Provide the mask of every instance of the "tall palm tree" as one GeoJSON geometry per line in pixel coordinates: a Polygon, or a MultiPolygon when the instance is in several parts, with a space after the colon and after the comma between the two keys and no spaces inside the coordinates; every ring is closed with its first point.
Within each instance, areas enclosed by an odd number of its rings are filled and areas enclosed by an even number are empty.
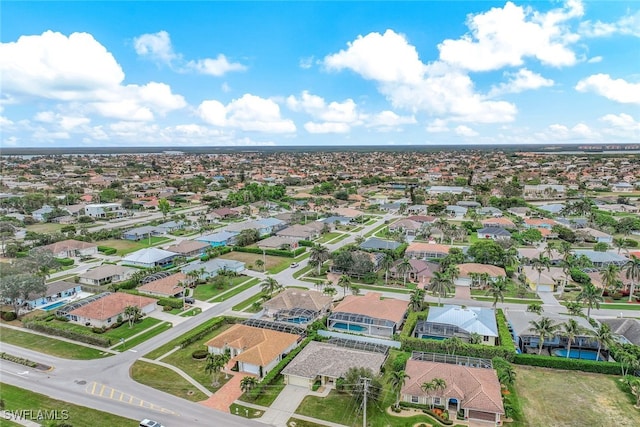
{"type": "Polygon", "coordinates": [[[553,323],[551,319],[547,317],[541,317],[539,321],[535,321],[533,320],[529,322],[532,327],[528,330],[537,334],[539,338],[538,353],[540,356],[544,343],[545,337],[553,336],[556,331],[559,327],[559,325],[553,323]]]}
{"type": "Polygon", "coordinates": [[[392,256],[388,253],[385,253],[384,256],[380,262],[380,268],[384,270],[385,274],[385,285],[389,284],[388,283],[388,275],[389,271],[393,266],[394,260],[392,256]]]}
{"type": "Polygon", "coordinates": [[[603,300],[601,293],[592,283],[586,283],[583,287],[581,292],[577,295],[576,300],[583,303],[587,305],[587,318],[590,319],[590,312],[593,307],[600,309],[600,304],[603,300]]]}
{"type": "Polygon", "coordinates": [[[594,331],[592,336],[598,343],[598,348],[597,353],[598,357],[599,357],[602,346],[609,346],[613,341],[613,334],[609,325],[605,323],[601,323],[594,331]]]}
{"type": "Polygon", "coordinates": [[[273,293],[282,288],[282,285],[278,283],[278,281],[272,277],[269,277],[271,276],[265,278],[261,284],[261,291],[267,294],[268,294],[270,298],[273,294],[273,293]]]}
{"type": "Polygon", "coordinates": [[[507,290],[507,279],[504,277],[499,277],[494,281],[489,282],[489,288],[487,292],[487,296],[491,296],[494,298],[493,305],[493,309],[495,309],[497,305],[498,300],[503,303],[504,301],[504,294],[507,290]]]}
{"type": "Polygon", "coordinates": [[[562,333],[567,339],[567,358],[570,358],[571,347],[573,340],[579,335],[584,333],[584,328],[581,327],[575,319],[569,319],[568,321],[562,324],[562,333]]]}
{"type": "Polygon", "coordinates": [[[539,288],[541,278],[541,274],[544,269],[550,270],[551,262],[549,258],[544,256],[541,252],[538,258],[534,258],[531,262],[534,269],[538,272],[537,289],[539,288]]]}
{"type": "Polygon", "coordinates": [[[403,370],[398,371],[393,371],[391,375],[390,382],[391,385],[396,394],[396,398],[395,407],[398,408],[399,406],[400,394],[401,388],[405,385],[406,381],[410,376],[403,370]]]}
{"type": "Polygon", "coordinates": [[[441,378],[435,378],[431,381],[434,385],[434,389],[437,393],[441,393],[446,389],[447,385],[445,380],[441,378]]]}
{"type": "Polygon", "coordinates": [[[351,283],[351,278],[347,275],[341,275],[338,281],[338,285],[342,287],[343,289],[343,296],[346,296],[346,292],[349,287],[350,287],[351,283]]]}
{"type": "Polygon", "coordinates": [[[431,381],[427,382],[422,383],[421,388],[425,393],[429,399],[430,403],[430,407],[433,408],[433,398],[431,394],[435,389],[435,384],[431,381]]]}
{"type": "Polygon", "coordinates": [[[240,389],[245,393],[249,392],[251,389],[255,388],[255,387],[258,383],[257,379],[254,377],[248,376],[244,376],[246,377],[243,377],[240,383],[240,389]]]}
{"type": "Polygon", "coordinates": [[[224,363],[222,359],[220,354],[215,354],[209,353],[206,360],[205,371],[208,374],[212,375],[212,385],[216,385],[220,383],[217,380],[217,373],[224,367],[224,363]]]}
{"type": "Polygon", "coordinates": [[[602,291],[604,292],[605,288],[611,294],[616,285],[619,279],[618,278],[620,272],[620,268],[614,264],[609,264],[605,269],[600,272],[600,277],[603,282],[604,286],[602,291]]]}
{"type": "Polygon", "coordinates": [[[402,275],[403,277],[403,285],[406,286],[407,275],[413,270],[413,268],[411,264],[407,258],[403,258],[401,262],[396,265],[396,269],[397,273],[402,275]]]}
{"type": "Polygon", "coordinates": [[[318,270],[318,275],[322,274],[321,273],[322,264],[330,258],[330,254],[327,248],[321,245],[316,245],[310,249],[310,254],[309,258],[312,262],[317,264],[318,270]]]}
{"type": "Polygon", "coordinates": [[[124,312],[124,313],[128,321],[129,327],[130,328],[132,328],[133,324],[138,320],[142,314],[140,309],[139,307],[134,305],[132,305],[125,307],[124,312]]]}
{"type": "Polygon", "coordinates": [[[433,293],[438,295],[438,304],[440,305],[442,296],[446,297],[447,293],[451,291],[452,282],[451,278],[445,273],[439,272],[434,272],[430,282],[430,289],[433,293]]]}
{"type": "Polygon", "coordinates": [[[425,291],[422,289],[417,287],[410,293],[410,307],[412,311],[416,312],[421,310],[424,303],[424,299],[425,291]]]}
{"type": "Polygon", "coordinates": [[[630,259],[627,263],[624,268],[626,271],[626,278],[631,280],[629,299],[629,302],[631,302],[635,291],[635,286],[640,280],[640,258],[634,255],[632,255],[630,259]]]}

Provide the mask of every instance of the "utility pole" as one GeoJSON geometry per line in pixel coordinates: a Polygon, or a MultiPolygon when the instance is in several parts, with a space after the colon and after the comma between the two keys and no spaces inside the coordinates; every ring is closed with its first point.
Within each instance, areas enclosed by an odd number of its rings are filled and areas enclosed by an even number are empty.
{"type": "Polygon", "coordinates": [[[367,397],[370,379],[370,378],[365,377],[361,377],[360,379],[363,383],[363,427],[367,427],[367,397]]]}

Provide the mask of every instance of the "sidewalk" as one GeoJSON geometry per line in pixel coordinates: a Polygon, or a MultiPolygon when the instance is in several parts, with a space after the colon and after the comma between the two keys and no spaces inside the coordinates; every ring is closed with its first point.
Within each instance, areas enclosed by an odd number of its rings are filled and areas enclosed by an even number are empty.
{"type": "Polygon", "coordinates": [[[561,306],[559,305],[561,305],[557,300],[553,294],[552,292],[544,292],[538,291],[537,293],[540,298],[543,302],[543,305],[561,306]]]}
{"type": "Polygon", "coordinates": [[[1,410],[0,413],[0,419],[2,419],[16,423],[24,426],[31,427],[39,427],[42,425],[33,421],[18,417],[14,417],[14,414],[10,411],[1,410]]]}
{"type": "Polygon", "coordinates": [[[174,366],[167,363],[156,360],[148,359],[141,356],[138,360],[158,365],[164,367],[173,371],[177,373],[195,387],[209,397],[212,396],[213,393],[196,381],[182,370],[174,366]]]}
{"type": "Polygon", "coordinates": [[[292,417],[298,407],[304,398],[309,392],[309,388],[290,385],[286,385],[272,404],[266,411],[259,421],[279,427],[286,427],[288,419],[292,417]]]}

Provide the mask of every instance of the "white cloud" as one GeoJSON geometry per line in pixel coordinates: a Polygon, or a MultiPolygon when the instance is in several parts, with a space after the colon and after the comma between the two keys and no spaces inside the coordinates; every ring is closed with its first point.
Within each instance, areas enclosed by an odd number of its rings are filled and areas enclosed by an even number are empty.
{"type": "Polygon", "coordinates": [[[509,78],[508,82],[499,84],[491,89],[488,96],[494,96],[507,93],[519,93],[528,90],[534,90],[543,87],[549,87],[554,85],[554,81],[550,79],[547,79],[540,75],[525,68],[523,68],[514,73],[505,73],[505,76],[509,78]]]}
{"type": "Polygon", "coordinates": [[[603,57],[601,56],[594,56],[596,57],[592,57],[587,60],[587,63],[600,63],[603,59],[603,57]]]}
{"type": "Polygon", "coordinates": [[[239,63],[230,62],[224,54],[220,54],[214,59],[208,58],[186,61],[181,54],[175,53],[172,44],[169,33],[163,30],[152,34],[144,34],[138,37],[134,38],[134,48],[137,54],[141,56],[146,57],[156,62],[164,64],[179,72],[194,72],[219,77],[224,75],[229,72],[238,71],[245,71],[247,67],[239,63]]]}
{"type": "Polygon", "coordinates": [[[583,123],[579,123],[570,128],[565,125],[556,123],[551,125],[546,129],[540,132],[536,132],[535,136],[538,141],[581,141],[585,140],[596,141],[600,140],[601,136],[599,132],[590,128],[590,127],[583,123]]]}
{"type": "Polygon", "coordinates": [[[126,87],[131,90],[138,93],[137,95],[142,102],[149,105],[153,110],[163,114],[175,110],[183,108],[187,105],[185,99],[180,95],[173,94],[170,87],[167,84],[154,82],[151,82],[143,86],[130,85],[126,87]]]}
{"type": "Polygon", "coordinates": [[[220,127],[235,128],[247,131],[257,131],[271,133],[292,133],[296,131],[295,124],[290,120],[281,118],[279,105],[272,100],[263,98],[249,94],[245,94],[241,98],[233,100],[226,106],[216,100],[208,100],[201,103],[197,110],[198,115],[207,123],[220,127]]]}
{"type": "Polygon", "coordinates": [[[427,129],[426,127],[427,132],[432,133],[436,133],[447,132],[451,129],[447,126],[447,121],[442,119],[435,119],[427,125],[427,129]]]}
{"type": "Polygon", "coordinates": [[[525,57],[535,58],[545,64],[553,66],[568,66],[576,63],[576,56],[569,46],[578,40],[578,36],[571,33],[565,24],[570,19],[582,16],[583,12],[581,1],[568,1],[562,9],[554,9],[546,13],[542,13],[507,2],[503,8],[495,8],[480,14],[469,16],[467,23],[470,33],[456,40],[448,39],[439,44],[440,59],[455,66],[474,71],[486,71],[499,69],[506,66],[522,66],[525,57]]]}
{"type": "Polygon", "coordinates": [[[593,92],[614,101],[621,103],[625,103],[640,104],[640,83],[630,83],[623,79],[613,79],[607,74],[597,74],[589,76],[585,79],[579,81],[575,87],[575,89],[581,92],[593,92]]]}
{"type": "Polygon", "coordinates": [[[629,14],[612,23],[607,23],[600,21],[585,21],[580,24],[579,29],[580,34],[586,37],[606,37],[618,34],[640,37],[640,10],[634,14],[629,14]]]}
{"type": "Polygon", "coordinates": [[[458,125],[454,130],[454,132],[458,135],[466,137],[474,137],[480,135],[476,131],[464,125],[458,125]]]}
{"type": "Polygon", "coordinates": [[[517,111],[515,106],[509,102],[488,100],[475,92],[473,82],[466,73],[438,61],[426,65],[421,62],[414,46],[410,45],[404,37],[388,29],[384,34],[374,33],[358,37],[347,49],[326,57],[324,61],[326,67],[331,70],[352,69],[364,78],[376,81],[380,92],[387,97],[395,108],[403,108],[413,112],[425,111],[431,114],[445,116],[452,120],[476,122],[505,122],[512,121],[517,111]]]}
{"type": "Polygon", "coordinates": [[[308,122],[303,125],[306,131],[310,133],[315,134],[341,133],[348,133],[351,129],[349,125],[345,123],[327,122],[321,123],[308,122]]]}
{"type": "Polygon", "coordinates": [[[165,64],[170,65],[172,61],[178,59],[178,55],[175,54],[173,50],[169,34],[165,31],[159,31],[158,33],[150,34],[144,34],[133,39],[134,48],[137,54],[165,64]]]}
{"type": "Polygon", "coordinates": [[[311,57],[302,58],[299,60],[299,64],[300,68],[305,69],[310,69],[312,66],[314,62],[314,56],[309,56],[311,57]]]}
{"type": "MultiPolygon", "coordinates": [[[[640,132],[640,121],[635,120],[632,116],[622,113],[618,115],[612,114],[608,114],[600,118],[600,120],[614,127],[626,130],[640,132]]],[[[636,133],[636,138],[638,135],[636,133]]]]}
{"type": "Polygon", "coordinates": [[[416,120],[414,116],[401,116],[392,111],[386,110],[381,112],[370,117],[366,126],[369,127],[379,127],[391,128],[398,127],[402,125],[411,124],[415,124],[416,120]]]}

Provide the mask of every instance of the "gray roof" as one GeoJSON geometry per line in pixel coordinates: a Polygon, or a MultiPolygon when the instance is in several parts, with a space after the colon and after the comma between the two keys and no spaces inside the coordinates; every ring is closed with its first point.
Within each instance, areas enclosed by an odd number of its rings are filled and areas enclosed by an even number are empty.
{"type": "Polygon", "coordinates": [[[588,258],[594,263],[611,263],[624,264],[629,260],[627,258],[614,252],[602,252],[590,250],[575,250],[574,253],[577,257],[584,255],[588,258]]]}
{"type": "Polygon", "coordinates": [[[196,240],[204,242],[225,242],[230,239],[237,235],[239,233],[224,231],[219,232],[199,237],[196,240]]]}
{"type": "Polygon", "coordinates": [[[533,336],[536,334],[531,331],[531,321],[539,321],[543,316],[551,319],[554,324],[561,324],[565,323],[570,319],[576,320],[579,325],[589,331],[593,331],[593,327],[589,323],[586,318],[577,316],[572,316],[547,312],[540,315],[531,312],[508,309],[505,313],[508,321],[511,325],[516,335],[521,337],[524,336],[533,336]]]}
{"type": "Polygon", "coordinates": [[[457,305],[446,305],[442,307],[430,307],[427,319],[427,322],[437,323],[457,326],[470,334],[477,333],[483,336],[498,336],[498,330],[494,311],[490,309],[478,307],[469,307],[463,308],[457,305]]]}
{"type": "Polygon", "coordinates": [[[151,234],[158,232],[162,232],[162,230],[160,230],[156,227],[152,226],[142,226],[125,231],[123,234],[128,235],[134,235],[141,236],[151,234]]]}
{"type": "Polygon", "coordinates": [[[128,255],[121,260],[125,263],[133,262],[134,263],[152,264],[158,262],[177,256],[176,253],[152,247],[139,250],[128,255]]]}
{"type": "Polygon", "coordinates": [[[546,205],[542,205],[538,206],[538,208],[552,213],[559,213],[566,206],[563,204],[544,204],[546,205]]]}
{"type": "Polygon", "coordinates": [[[42,297],[53,296],[61,292],[76,288],[81,285],[75,283],[64,281],[55,281],[57,282],[48,283],[46,286],[46,290],[43,295],[43,293],[32,293],[27,297],[27,301],[32,301],[42,297]]]}
{"type": "Polygon", "coordinates": [[[623,318],[607,318],[603,319],[597,319],[602,323],[608,324],[614,334],[623,336],[631,343],[635,345],[640,345],[640,323],[637,319],[623,318]]]}
{"type": "Polygon", "coordinates": [[[219,258],[215,258],[209,260],[205,262],[201,261],[194,262],[185,266],[180,270],[185,274],[191,271],[198,270],[203,267],[208,274],[216,273],[220,270],[225,269],[233,270],[244,269],[246,264],[240,261],[219,258]]]}
{"type": "Polygon", "coordinates": [[[375,237],[369,238],[360,245],[360,249],[388,249],[393,250],[400,246],[399,242],[380,239],[375,237]]]}
{"type": "Polygon", "coordinates": [[[511,236],[510,232],[502,228],[498,227],[486,227],[477,231],[478,234],[484,234],[500,236],[511,236]]]}
{"type": "Polygon", "coordinates": [[[130,271],[135,271],[135,269],[129,267],[125,267],[118,265],[112,265],[106,264],[97,267],[86,272],[79,277],[95,280],[99,280],[111,277],[115,275],[122,275],[130,271]]]}
{"type": "Polygon", "coordinates": [[[342,377],[351,367],[362,367],[371,369],[374,373],[378,373],[386,358],[385,354],[369,352],[341,347],[326,343],[312,341],[283,369],[282,374],[287,375],[292,375],[312,379],[319,375],[335,378],[342,377]]]}

